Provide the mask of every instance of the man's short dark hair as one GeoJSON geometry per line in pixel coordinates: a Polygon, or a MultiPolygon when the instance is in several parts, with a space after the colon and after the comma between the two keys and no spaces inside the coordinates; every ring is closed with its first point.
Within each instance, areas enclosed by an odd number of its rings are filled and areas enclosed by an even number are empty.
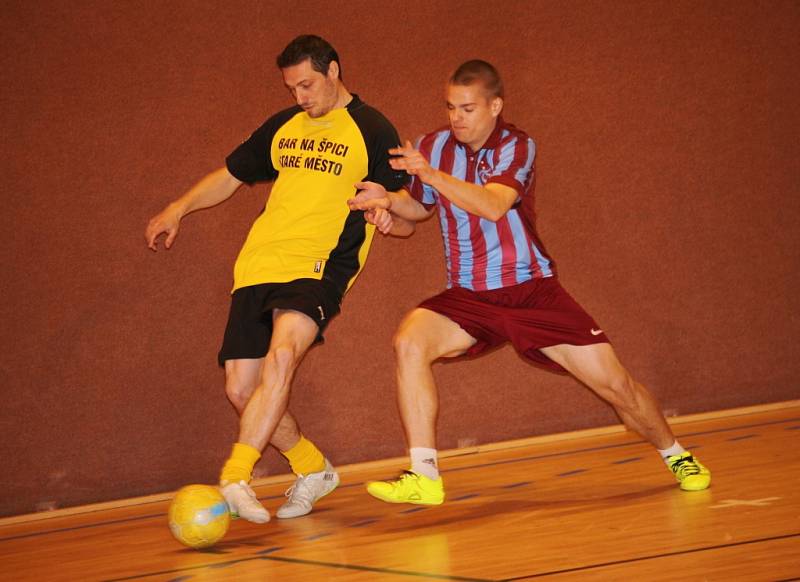
{"type": "Polygon", "coordinates": [[[324,39],[315,35],[301,35],[292,40],[277,57],[277,66],[282,69],[299,64],[309,59],[314,70],[326,76],[331,62],[336,61],[339,66],[339,78],[342,78],[340,61],[336,50],[324,39]]]}
{"type": "Polygon", "coordinates": [[[476,82],[480,82],[484,87],[490,98],[499,97],[504,98],[504,90],[503,83],[497,70],[494,66],[483,60],[476,59],[465,62],[458,67],[449,80],[450,85],[470,85],[476,82]]]}

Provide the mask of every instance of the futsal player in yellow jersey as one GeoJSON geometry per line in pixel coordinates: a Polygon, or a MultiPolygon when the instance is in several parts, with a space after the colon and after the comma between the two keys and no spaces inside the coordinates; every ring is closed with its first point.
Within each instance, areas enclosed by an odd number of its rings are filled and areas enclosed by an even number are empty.
{"type": "MultiPolygon", "coordinates": [[[[160,234],[165,234],[164,247],[171,248],[183,217],[190,212],[218,204],[231,196],[243,184],[275,180],[265,210],[255,221],[235,263],[231,309],[218,361],[226,371],[226,394],[241,415],[239,437],[221,472],[220,487],[233,513],[258,524],[269,520],[269,513],[259,502],[249,484],[254,466],[269,443],[285,454],[297,478],[284,505],[277,510],[277,517],[289,518],[307,514],[318,499],[332,491],[340,481],[336,471],[315,445],[303,436],[287,408],[292,375],[305,352],[318,341],[331,318],[338,314],[342,298],[363,266],[375,230],[361,211],[350,211],[346,203],[366,181],[376,182],[388,190],[399,190],[407,180],[404,172],[390,169],[387,151],[399,143],[396,130],[386,118],[344,87],[338,55],[329,43],[317,36],[305,35],[293,40],[276,59],[285,85],[297,104],[272,116],[226,158],[226,166],[211,173],[151,220],[145,232],[147,244],[155,252],[160,234]]],[[[380,225],[382,209],[368,217],[380,225]]]]}

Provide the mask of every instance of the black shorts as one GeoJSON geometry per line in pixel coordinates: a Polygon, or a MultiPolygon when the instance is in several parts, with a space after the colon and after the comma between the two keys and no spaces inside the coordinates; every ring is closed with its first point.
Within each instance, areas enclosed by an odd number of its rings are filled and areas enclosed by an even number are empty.
{"type": "Polygon", "coordinates": [[[302,313],[313,319],[318,326],[319,330],[315,343],[324,341],[322,334],[331,318],[339,313],[342,296],[334,284],[324,280],[310,279],[298,279],[293,281],[282,283],[268,283],[239,288],[232,295],[230,311],[222,345],[218,357],[219,366],[224,366],[225,361],[231,359],[252,359],[263,358],[268,352],[272,331],[272,309],[291,309],[302,313]]]}

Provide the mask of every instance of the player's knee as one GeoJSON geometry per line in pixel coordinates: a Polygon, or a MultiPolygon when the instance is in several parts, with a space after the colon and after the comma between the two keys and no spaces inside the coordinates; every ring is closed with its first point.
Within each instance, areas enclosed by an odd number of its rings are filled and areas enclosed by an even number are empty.
{"type": "Polygon", "coordinates": [[[227,371],[226,377],[225,391],[228,398],[237,410],[243,410],[256,387],[252,382],[248,382],[234,371],[227,371]]]}
{"type": "Polygon", "coordinates": [[[270,348],[266,357],[267,365],[282,373],[289,373],[296,367],[298,360],[298,355],[296,350],[292,347],[288,345],[278,345],[270,348]]]}
{"type": "Polygon", "coordinates": [[[407,329],[400,329],[394,337],[393,344],[398,361],[401,362],[419,361],[429,359],[428,348],[422,337],[411,330],[407,329]]]}

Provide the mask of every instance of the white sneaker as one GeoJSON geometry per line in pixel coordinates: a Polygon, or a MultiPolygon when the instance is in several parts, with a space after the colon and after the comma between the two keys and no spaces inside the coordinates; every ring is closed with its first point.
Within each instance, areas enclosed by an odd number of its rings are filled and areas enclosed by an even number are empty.
{"type": "Polygon", "coordinates": [[[333,491],[338,485],[340,480],[338,474],[326,458],[324,470],[319,472],[298,476],[293,486],[288,489],[285,494],[289,499],[279,508],[276,514],[278,518],[293,518],[308,514],[312,509],[313,504],[318,500],[333,491]]]}
{"type": "Polygon", "coordinates": [[[234,518],[239,517],[254,523],[264,523],[268,522],[270,518],[269,513],[261,504],[257,499],[256,494],[246,482],[243,480],[238,483],[221,483],[220,490],[228,505],[231,513],[234,518]]]}

